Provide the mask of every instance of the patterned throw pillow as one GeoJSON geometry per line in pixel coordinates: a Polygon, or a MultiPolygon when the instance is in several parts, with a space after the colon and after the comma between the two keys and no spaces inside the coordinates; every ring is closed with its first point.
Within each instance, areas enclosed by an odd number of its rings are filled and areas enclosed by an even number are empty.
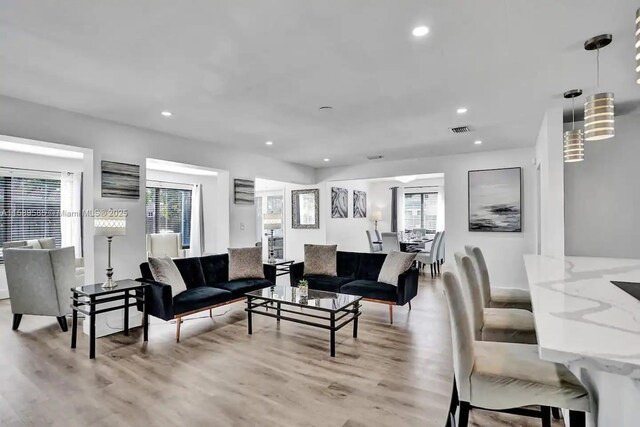
{"type": "Polygon", "coordinates": [[[398,276],[408,270],[411,266],[416,256],[416,253],[408,253],[392,251],[386,257],[378,277],[378,282],[390,284],[396,286],[398,285],[398,276]]]}
{"type": "Polygon", "coordinates": [[[336,254],[337,250],[337,245],[320,245],[304,244],[304,275],[312,275],[337,276],[337,258],[336,254]]]}
{"type": "Polygon", "coordinates": [[[229,260],[229,280],[250,279],[265,279],[262,258],[262,247],[250,247],[248,248],[228,248],[229,260]]]}
{"type": "Polygon", "coordinates": [[[168,257],[161,257],[157,258],[151,257],[148,260],[151,273],[155,281],[166,284],[171,286],[172,297],[188,289],[178,269],[172,259],[168,257]]]}

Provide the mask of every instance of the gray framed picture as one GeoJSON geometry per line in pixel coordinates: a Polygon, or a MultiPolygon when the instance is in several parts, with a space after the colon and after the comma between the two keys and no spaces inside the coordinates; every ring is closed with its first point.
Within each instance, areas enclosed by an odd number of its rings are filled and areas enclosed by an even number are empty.
{"type": "Polygon", "coordinates": [[[101,196],[107,198],[140,199],[140,165],[122,163],[102,160],[101,165],[101,196]]]}
{"type": "Polygon", "coordinates": [[[335,187],[331,187],[331,218],[348,218],[348,190],[343,188],[335,187]]]}
{"type": "Polygon", "coordinates": [[[522,210],[521,167],[484,170],[468,171],[468,203],[469,231],[494,232],[522,232],[522,210]]]}
{"type": "Polygon", "coordinates": [[[291,190],[292,218],[292,228],[297,229],[319,229],[319,189],[305,189],[303,190],[291,190]]]}
{"type": "Polygon", "coordinates": [[[353,218],[367,218],[367,193],[363,191],[355,190],[353,192],[353,218]]]}
{"type": "Polygon", "coordinates": [[[254,180],[246,179],[234,179],[234,203],[241,205],[254,205],[255,197],[255,184],[254,180]]]}

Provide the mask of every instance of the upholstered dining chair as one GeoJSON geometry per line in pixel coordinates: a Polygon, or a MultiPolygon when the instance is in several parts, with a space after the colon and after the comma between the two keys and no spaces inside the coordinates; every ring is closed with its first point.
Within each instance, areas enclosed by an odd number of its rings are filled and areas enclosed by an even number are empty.
{"type": "Polygon", "coordinates": [[[471,246],[465,246],[465,250],[467,254],[472,260],[475,266],[481,289],[484,307],[501,308],[517,308],[532,311],[531,297],[530,292],[522,289],[508,288],[491,288],[488,270],[483,253],[479,247],[471,246]]]}
{"type": "Polygon", "coordinates": [[[459,406],[459,427],[468,427],[469,411],[475,408],[541,418],[543,427],[551,427],[551,407],[563,408],[570,411],[570,427],[585,427],[585,412],[590,412],[590,400],[588,392],[575,375],[564,365],[540,360],[536,345],[498,342],[485,342],[474,340],[474,334],[469,323],[467,300],[455,274],[448,271],[443,274],[444,288],[450,315],[453,348],[454,388],[451,407],[454,411],[459,406]],[[540,411],[523,407],[534,406],[540,406],[540,411]]]}
{"type": "Polygon", "coordinates": [[[382,232],[382,252],[387,254],[393,251],[400,252],[400,246],[397,232],[382,232]]]}
{"type": "Polygon", "coordinates": [[[430,265],[431,273],[432,278],[439,273],[437,262],[438,249],[441,241],[442,232],[437,232],[435,235],[429,250],[424,249],[419,251],[415,259],[418,262],[423,265],[430,265]]]}
{"type": "Polygon", "coordinates": [[[71,313],[70,304],[71,288],[82,285],[81,279],[76,276],[74,247],[70,247],[55,249],[33,249],[29,246],[8,248],[5,244],[3,251],[11,308],[13,315],[13,331],[18,329],[23,315],[55,316],[62,330],[67,331],[66,315],[71,313]]]}
{"type": "Polygon", "coordinates": [[[511,342],[515,343],[536,344],[537,340],[533,315],[530,311],[519,309],[507,309],[485,308],[483,305],[480,287],[471,258],[459,252],[454,255],[460,277],[468,311],[470,316],[470,322],[474,338],[479,341],[511,342]]]}
{"type": "Polygon", "coordinates": [[[147,234],[146,237],[147,257],[161,257],[166,256],[172,258],[184,258],[186,255],[185,251],[182,247],[181,233],[155,233],[151,234],[147,234]]]}
{"type": "Polygon", "coordinates": [[[382,244],[378,242],[380,242],[380,240],[375,240],[379,238],[369,230],[366,230],[367,240],[368,238],[369,248],[371,253],[380,252],[382,251],[382,244]]]}

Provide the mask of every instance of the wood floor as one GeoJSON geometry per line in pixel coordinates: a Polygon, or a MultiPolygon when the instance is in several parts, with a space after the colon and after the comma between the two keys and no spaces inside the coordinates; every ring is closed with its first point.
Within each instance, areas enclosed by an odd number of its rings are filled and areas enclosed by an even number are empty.
{"type": "MultiPolygon", "coordinates": [[[[244,303],[214,310],[215,318],[196,316],[183,324],[181,342],[175,343],[175,325],[152,318],[149,343],[143,346],[139,327],[128,337],[118,334],[98,339],[96,360],[88,360],[88,339],[80,333],[76,351],[69,350],[70,333],[60,332],[55,318],[24,316],[19,332],[12,331],[9,301],[0,301],[0,426],[349,426],[443,426],[449,402],[452,377],[450,336],[447,310],[439,281],[422,276],[419,293],[410,312],[406,306],[394,309],[394,325],[388,325],[388,307],[380,304],[364,303],[357,340],[351,337],[351,327],[337,333],[337,358],[329,357],[329,332],[283,321],[278,327],[274,319],[254,316],[253,336],[247,335],[244,303]]],[[[539,420],[472,410],[471,426],[540,426],[539,420]]]]}

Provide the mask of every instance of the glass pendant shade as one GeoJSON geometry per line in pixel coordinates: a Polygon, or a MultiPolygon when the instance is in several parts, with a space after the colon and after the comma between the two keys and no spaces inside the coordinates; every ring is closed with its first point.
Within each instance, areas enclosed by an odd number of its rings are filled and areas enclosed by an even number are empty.
{"type": "Polygon", "coordinates": [[[636,33],[635,31],[636,41],[635,45],[636,49],[636,71],[637,83],[640,84],[640,7],[636,13],[636,33]]]}
{"type": "Polygon", "coordinates": [[[584,139],[588,141],[597,141],[615,137],[614,114],[614,94],[610,92],[603,92],[588,97],[584,105],[584,139]]]}
{"type": "Polygon", "coordinates": [[[564,131],[564,161],[568,163],[569,162],[576,162],[584,160],[584,137],[582,129],[572,129],[574,130],[564,131]]]}

